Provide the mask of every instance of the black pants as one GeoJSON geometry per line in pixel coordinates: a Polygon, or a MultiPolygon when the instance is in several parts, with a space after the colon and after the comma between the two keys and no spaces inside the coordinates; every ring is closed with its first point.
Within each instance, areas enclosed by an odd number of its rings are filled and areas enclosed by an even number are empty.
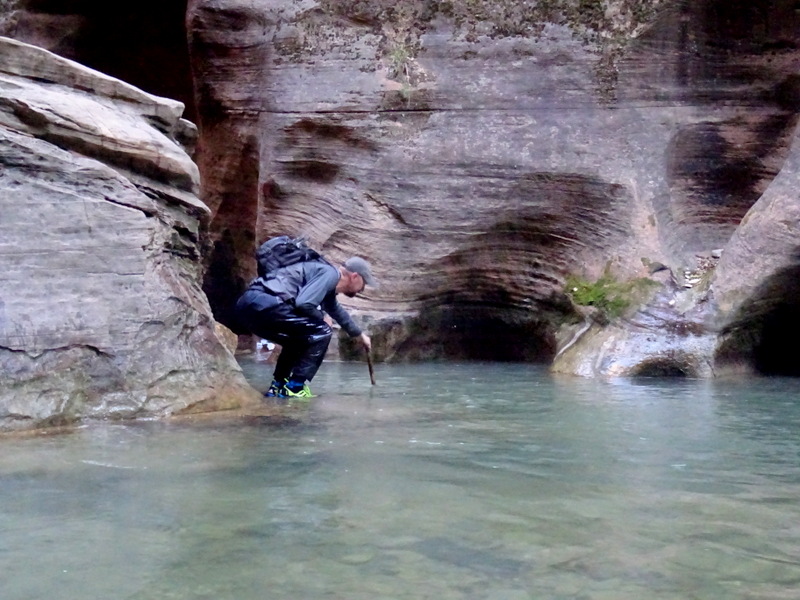
{"type": "Polygon", "coordinates": [[[295,381],[311,381],[320,367],[332,337],[332,328],[326,323],[297,313],[290,304],[282,303],[270,308],[260,310],[252,304],[245,304],[237,307],[238,317],[251,332],[260,337],[281,345],[282,349],[277,361],[274,373],[274,379],[279,382],[290,378],[295,381]]]}

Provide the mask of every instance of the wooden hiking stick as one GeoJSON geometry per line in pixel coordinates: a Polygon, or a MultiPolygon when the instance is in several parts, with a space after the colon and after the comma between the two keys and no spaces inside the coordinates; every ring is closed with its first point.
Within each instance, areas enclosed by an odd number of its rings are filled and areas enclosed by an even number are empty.
{"type": "Polygon", "coordinates": [[[376,384],[374,375],[374,371],[372,359],[370,350],[367,348],[365,348],[370,377],[372,386],[376,384]]]}

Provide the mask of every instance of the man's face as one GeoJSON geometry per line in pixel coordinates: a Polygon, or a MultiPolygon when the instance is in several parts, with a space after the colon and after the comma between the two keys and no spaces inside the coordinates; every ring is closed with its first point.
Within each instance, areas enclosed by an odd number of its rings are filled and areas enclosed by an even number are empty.
{"type": "Polygon", "coordinates": [[[351,298],[364,291],[365,283],[363,277],[356,273],[348,273],[348,284],[346,288],[343,292],[345,295],[351,298]]]}

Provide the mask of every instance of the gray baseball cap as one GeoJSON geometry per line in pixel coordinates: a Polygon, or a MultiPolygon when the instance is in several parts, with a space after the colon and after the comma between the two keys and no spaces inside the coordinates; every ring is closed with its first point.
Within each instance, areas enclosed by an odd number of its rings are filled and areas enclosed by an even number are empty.
{"type": "Polygon", "coordinates": [[[348,259],[344,264],[345,269],[353,273],[359,274],[363,279],[366,285],[373,287],[378,287],[378,283],[372,275],[369,263],[363,258],[355,256],[348,259]]]}

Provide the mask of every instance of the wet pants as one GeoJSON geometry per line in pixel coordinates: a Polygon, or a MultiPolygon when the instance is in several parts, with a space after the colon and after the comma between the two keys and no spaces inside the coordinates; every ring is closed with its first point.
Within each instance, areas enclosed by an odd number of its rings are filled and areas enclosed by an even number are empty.
{"type": "Polygon", "coordinates": [[[246,304],[238,306],[238,316],[253,334],[283,346],[275,366],[274,377],[275,381],[283,381],[290,378],[294,381],[303,382],[312,380],[320,367],[332,337],[332,330],[328,323],[297,313],[291,304],[281,303],[276,306],[259,310],[257,306],[246,304]]]}

